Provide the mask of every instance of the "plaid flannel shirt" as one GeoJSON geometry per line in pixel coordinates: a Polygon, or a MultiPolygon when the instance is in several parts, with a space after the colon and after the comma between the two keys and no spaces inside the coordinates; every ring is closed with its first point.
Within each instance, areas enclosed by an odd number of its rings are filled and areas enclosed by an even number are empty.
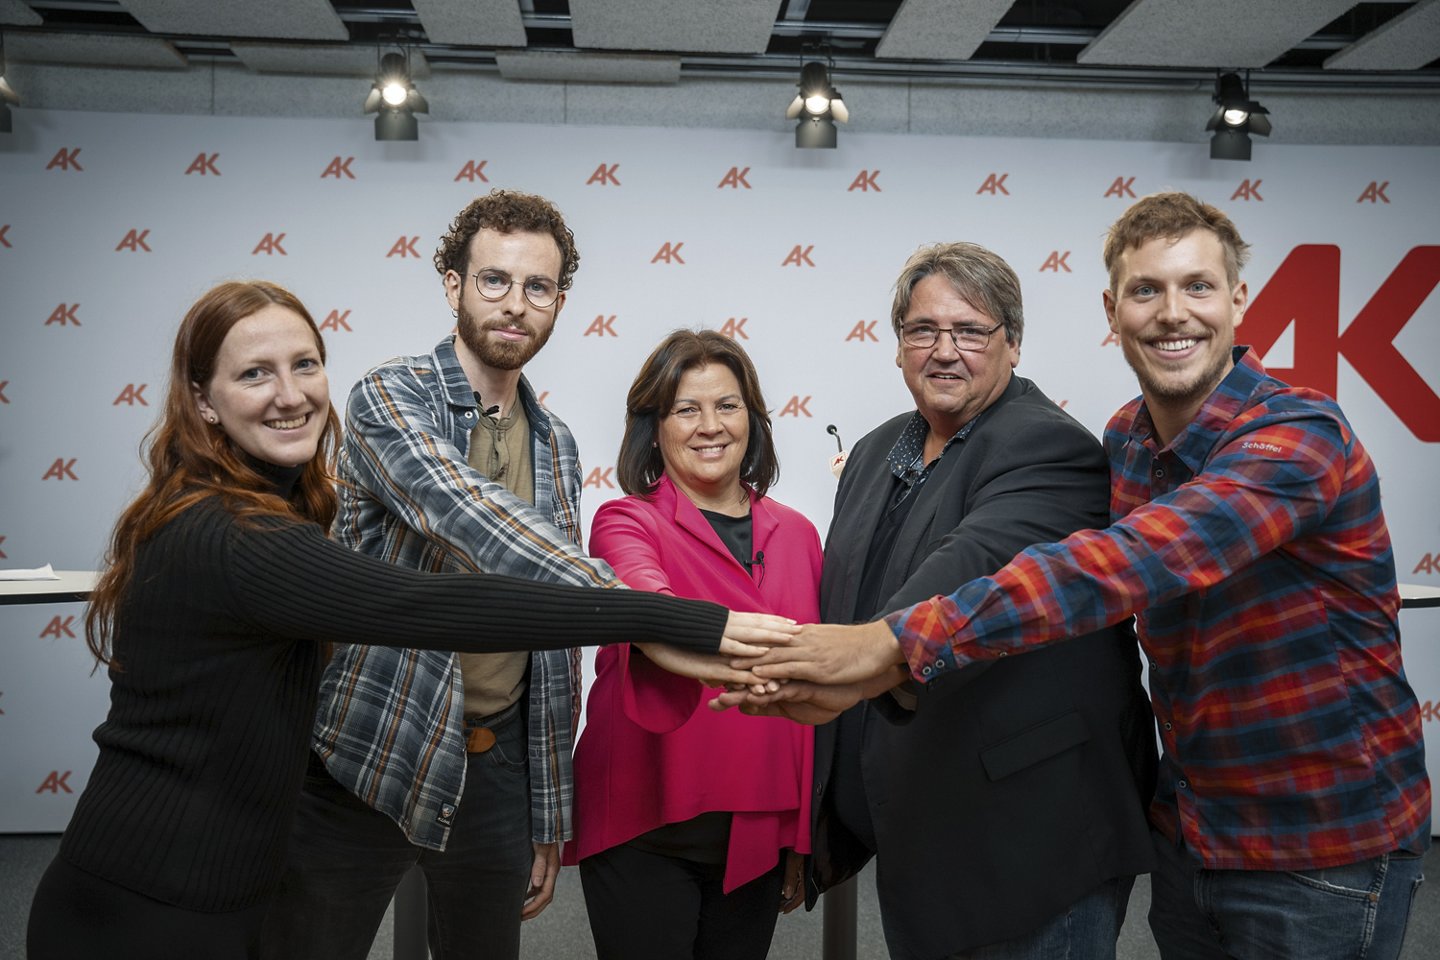
{"type": "Polygon", "coordinates": [[[927,682],[964,666],[1091,630],[1135,614],[1164,752],[1151,820],[1171,840],[1179,838],[1211,869],[1308,870],[1364,860],[1399,849],[1420,853],[1428,846],[1430,801],[1418,705],[1401,663],[1394,561],[1373,464],[1332,399],[1270,378],[1244,347],[1230,372],[1184,431],[1160,449],[1148,411],[1138,399],[1120,410],[1105,431],[1112,476],[1112,526],[1026,549],[996,575],[888,616],[917,680],[927,682]]]}
{"type": "MultiPolygon", "coordinates": [[[[518,390],[532,431],[535,507],[475,471],[467,462],[470,433],[480,415],[476,399],[456,356],[452,337],[440,342],[432,355],[396,358],[370,371],[351,391],[339,464],[341,506],[332,532],[339,543],[407,568],[441,572],[487,572],[572,585],[622,586],[609,566],[582,553],[579,502],[581,476],[576,445],[564,423],[541,408],[523,376],[518,390]]],[[[332,775],[372,807],[392,817],[415,845],[443,850],[463,787],[466,761],[462,685],[457,659],[451,653],[358,645],[339,648],[323,675],[313,745],[332,775]]],[[[573,784],[571,758],[580,702],[579,650],[532,653],[528,695],[530,788],[534,842],[569,840],[573,784]]]]}

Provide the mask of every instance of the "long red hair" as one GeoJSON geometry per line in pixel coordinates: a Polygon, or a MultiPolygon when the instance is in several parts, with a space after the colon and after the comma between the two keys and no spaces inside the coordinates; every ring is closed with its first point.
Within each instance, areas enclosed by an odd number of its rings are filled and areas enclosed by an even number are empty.
{"type": "Polygon", "coordinates": [[[208,497],[221,497],[226,508],[241,517],[280,516],[312,521],[328,529],[337,509],[333,467],[340,429],[333,405],[328,409],[316,456],[305,466],[288,501],[273,493],[273,482],[259,473],[233,444],[223,430],[204,421],[196,404],[195,386],[209,383],[224,339],[237,323],[272,304],[292,310],[310,326],[323,364],[326,354],[319,328],[301,301],[286,289],[264,280],[221,283],[200,297],[182,319],[174,345],[168,387],[161,416],[142,441],[142,454],[148,463],[149,480],[144,490],[121,514],[108,545],[104,571],[90,599],[86,620],[87,644],[99,662],[113,666],[111,642],[115,616],[134,572],[138,547],[181,512],[208,497]]]}

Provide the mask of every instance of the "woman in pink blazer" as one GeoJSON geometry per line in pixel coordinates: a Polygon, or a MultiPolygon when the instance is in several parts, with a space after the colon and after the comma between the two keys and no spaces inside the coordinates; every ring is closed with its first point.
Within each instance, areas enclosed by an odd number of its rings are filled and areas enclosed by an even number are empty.
{"type": "MultiPolygon", "coordinates": [[[[575,761],[576,801],[573,843],[566,844],[565,863],[578,862],[599,960],[690,957],[764,960],[779,910],[791,909],[804,898],[799,878],[801,855],[809,852],[812,730],[782,719],[712,712],[705,703],[717,691],[663,669],[637,646],[621,644],[600,652],[575,761]]],[[[738,343],[714,331],[679,331],[668,336],[648,358],[628,393],[625,431],[617,471],[625,497],[599,507],[589,545],[634,589],[716,601],[733,609],[769,612],[812,623],[817,619],[821,550],[814,526],[800,514],[764,496],[778,474],[769,418],[752,363],[738,343]]]]}

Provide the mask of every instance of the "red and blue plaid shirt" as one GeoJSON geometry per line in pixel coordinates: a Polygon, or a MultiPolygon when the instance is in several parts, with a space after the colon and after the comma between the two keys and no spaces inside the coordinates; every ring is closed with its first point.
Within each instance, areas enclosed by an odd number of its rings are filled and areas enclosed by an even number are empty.
{"type": "Polygon", "coordinates": [[[1172,841],[1181,833],[1185,843],[1210,869],[1313,869],[1366,859],[1399,849],[1419,854],[1428,846],[1430,801],[1418,706],[1402,667],[1394,564],[1374,466],[1340,410],[1329,397],[1275,380],[1241,347],[1234,367],[1184,431],[1162,450],[1143,402],[1134,400],[1115,415],[1104,434],[1112,471],[1112,526],[1025,550],[994,575],[888,616],[916,679],[923,683],[978,661],[1019,653],[1135,616],[1165,754],[1150,819],[1172,841]]]}

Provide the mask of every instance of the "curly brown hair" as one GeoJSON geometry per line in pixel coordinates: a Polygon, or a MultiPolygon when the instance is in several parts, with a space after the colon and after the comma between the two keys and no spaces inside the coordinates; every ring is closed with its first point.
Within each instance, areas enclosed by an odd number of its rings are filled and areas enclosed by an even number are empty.
{"type": "Polygon", "coordinates": [[[452,270],[463,277],[469,272],[469,245],[480,229],[491,229],[502,233],[525,232],[548,234],[554,239],[561,255],[561,268],[557,283],[561,290],[569,289],[580,259],[573,234],[567,226],[561,213],[550,201],[537,195],[495,188],[487,195],[475,199],[456,216],[432,258],[441,277],[452,270]]]}

